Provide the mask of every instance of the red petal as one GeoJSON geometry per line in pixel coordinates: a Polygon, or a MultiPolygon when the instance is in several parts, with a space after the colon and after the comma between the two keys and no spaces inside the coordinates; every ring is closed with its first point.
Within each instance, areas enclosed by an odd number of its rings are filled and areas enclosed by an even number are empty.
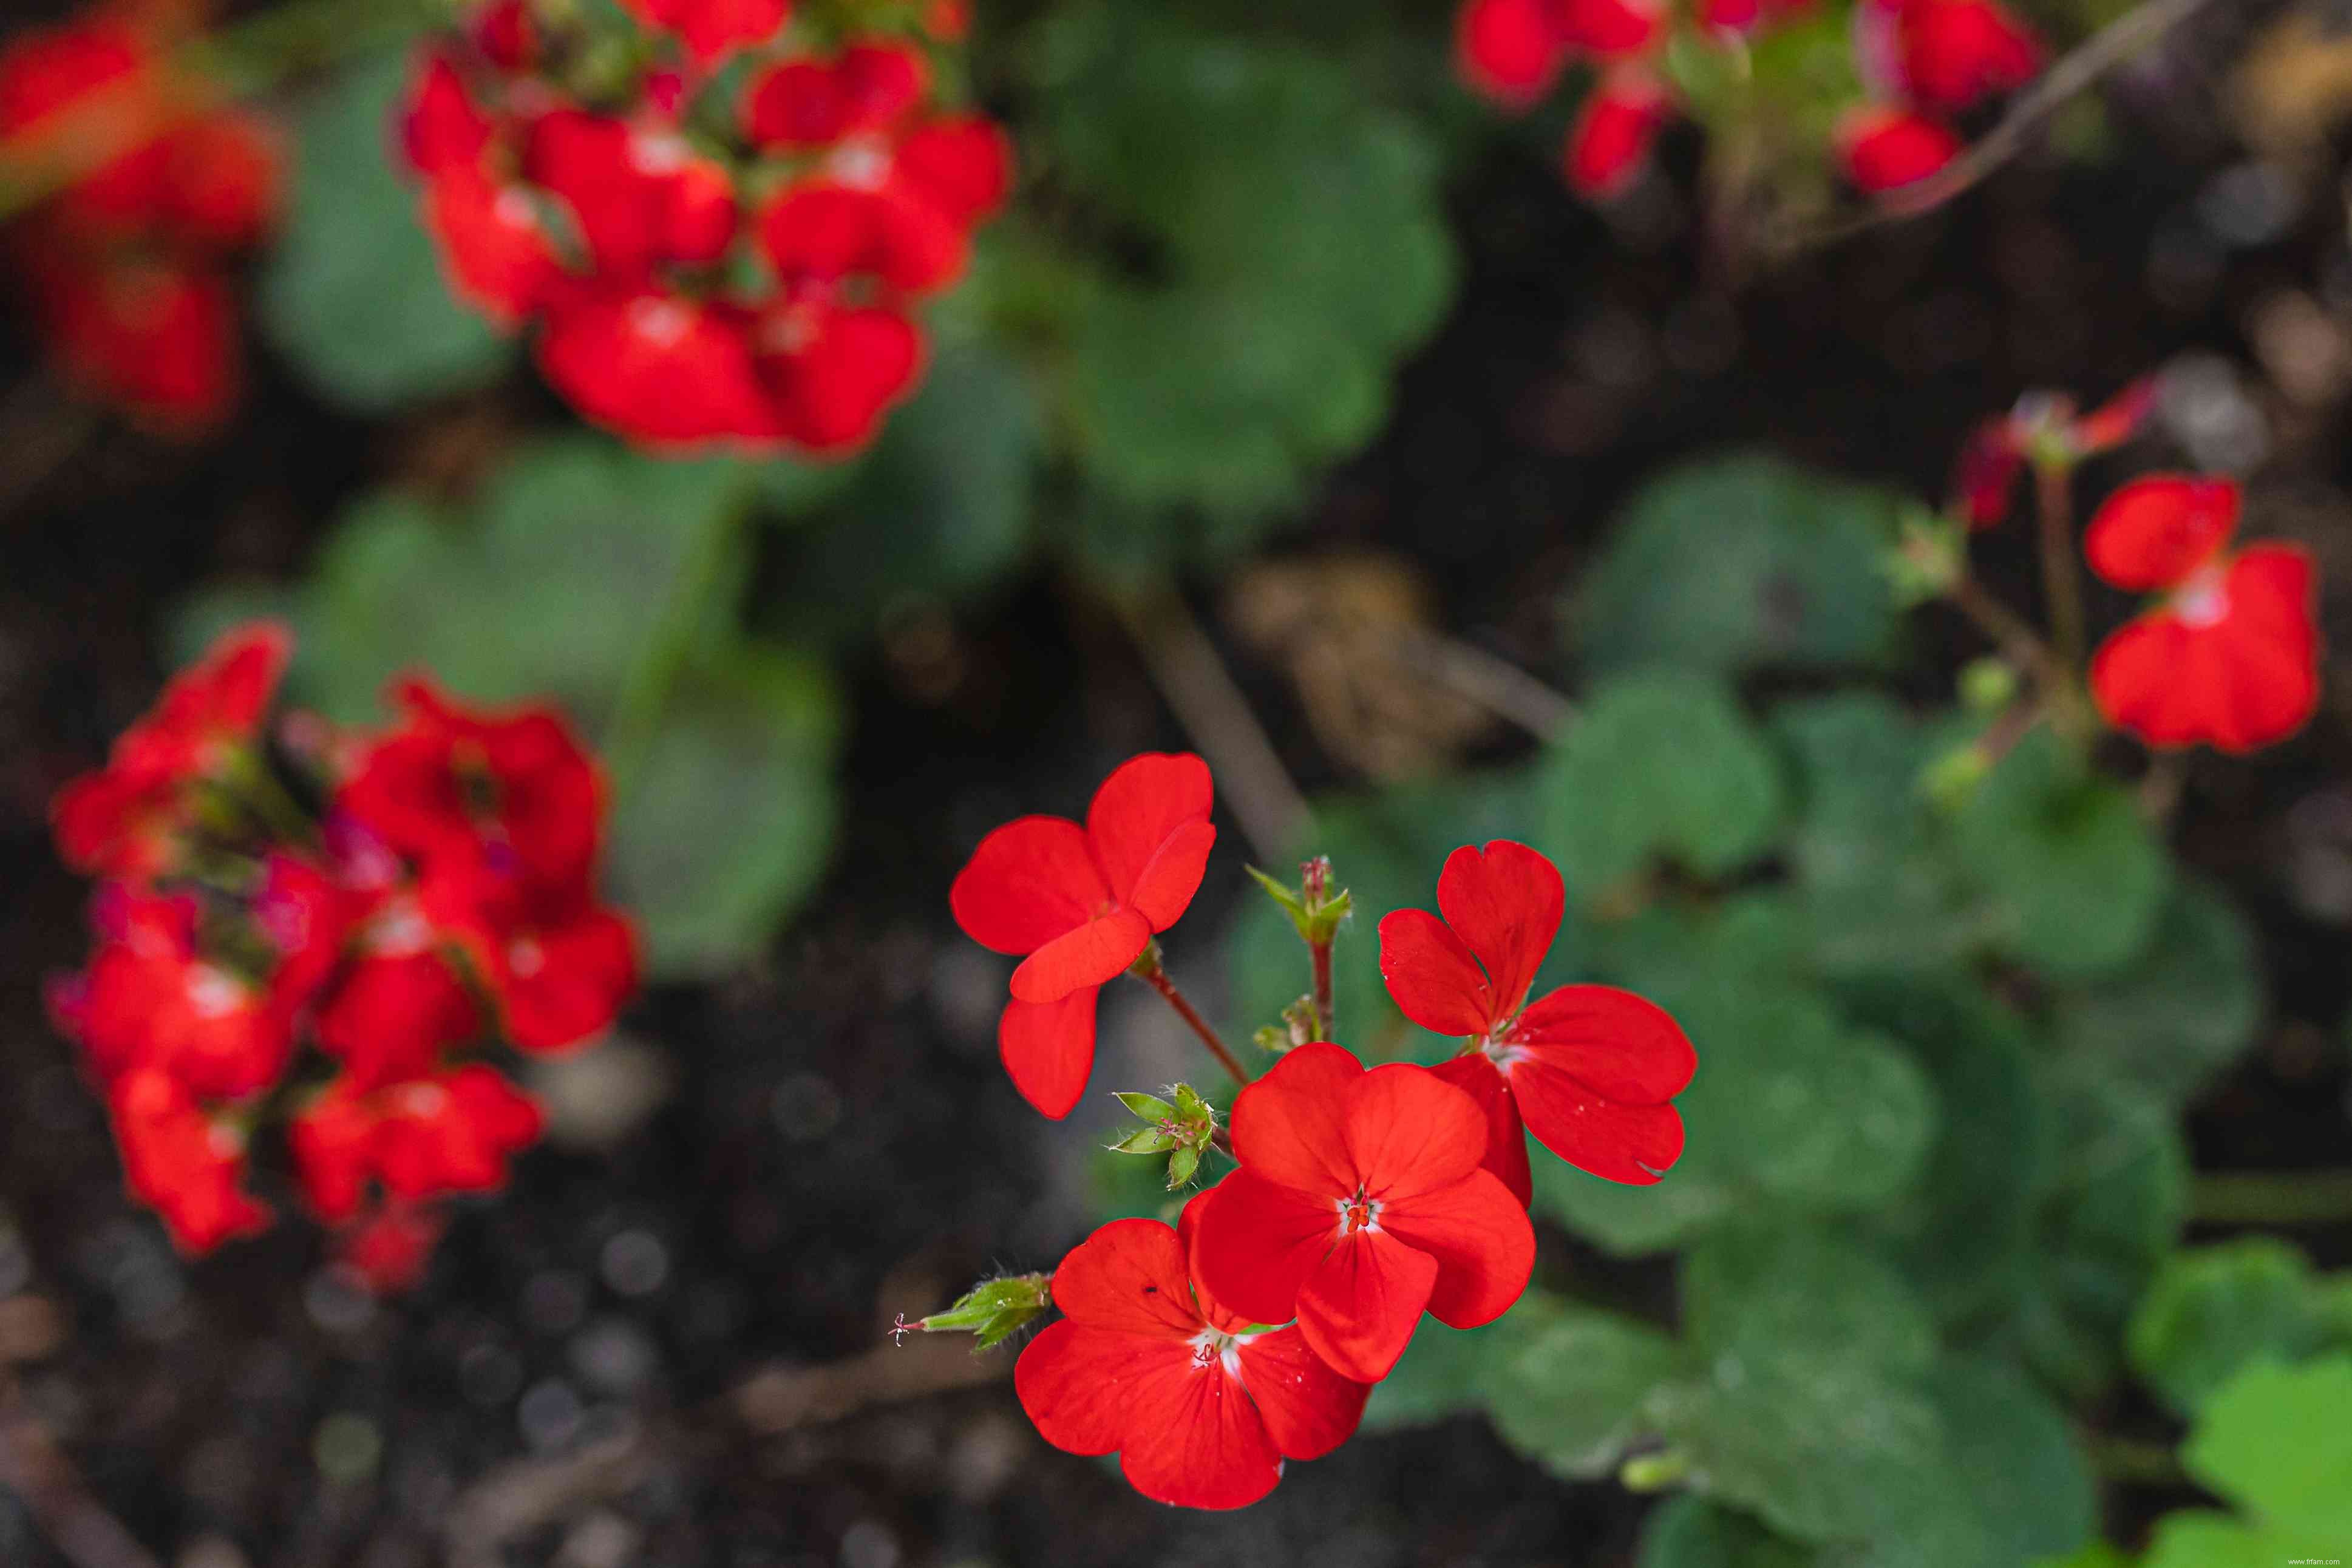
{"type": "Polygon", "coordinates": [[[1503,1017],[1519,1009],[1556,936],[1565,913],[1565,888],[1556,865],[1539,852],[1509,840],[1496,840],[1480,850],[1465,845],[1448,857],[1438,884],[1439,908],[1446,924],[1476,957],[1488,978],[1494,1003],[1489,1016],[1503,1017]]]}
{"type": "Polygon", "coordinates": [[[1034,816],[1014,820],[986,835],[951,886],[950,900],[954,917],[965,934],[992,950],[1011,955],[1028,955],[1090,920],[1111,897],[1091,854],[1084,831],[1065,818],[1034,816]]]}
{"type": "Polygon", "coordinates": [[[1188,824],[1175,831],[1144,868],[1127,894],[1127,903],[1148,921],[1155,933],[1168,929],[1184,912],[1200,886],[1216,834],[1213,825],[1205,821],[1188,824]]]}
{"type": "Polygon", "coordinates": [[[814,453],[828,454],[854,449],[871,439],[885,411],[914,386],[923,362],[922,339],[913,324],[888,308],[866,307],[850,309],[826,308],[814,312],[814,334],[791,353],[762,358],[761,370],[778,397],[780,423],[786,438],[814,453]]]}
{"type": "Polygon", "coordinates": [[[1525,1127],[1503,1074],[1482,1051],[1452,1058],[1431,1070],[1433,1074],[1469,1093],[1488,1117],[1488,1144],[1481,1166],[1496,1176],[1524,1207],[1532,1202],[1532,1183],[1525,1127]]]}
{"type": "Polygon", "coordinates": [[[1140,956],[1150,941],[1151,930],[1143,916],[1131,909],[1118,908],[1090,921],[1046,944],[1024,960],[1013,972],[1009,988],[1018,1000],[1034,1003],[1057,1002],[1081,988],[1096,987],[1118,976],[1140,956]]]}
{"type": "MultiPolygon", "coordinates": [[[[1316,1354],[1341,1376],[1368,1385],[1385,1378],[1405,1349],[1433,1290],[1440,1270],[1438,1260],[1383,1232],[1365,1228],[1342,1240],[1308,1276],[1297,1295],[1298,1328],[1316,1354]]],[[[1496,1183],[1493,1190],[1507,1203],[1508,1197],[1496,1183]]]]}
{"type": "Polygon", "coordinates": [[[1001,128],[983,119],[975,117],[936,120],[909,134],[895,152],[898,173],[955,224],[969,226],[994,212],[1007,199],[1013,178],[1013,155],[1010,139],[1001,128]]]}
{"type": "Polygon", "coordinates": [[[1644,54],[1664,32],[1667,21],[1661,0],[1557,0],[1560,24],[1574,45],[1605,58],[1644,54]]]}
{"type": "Polygon", "coordinates": [[[1385,1205],[1378,1223],[1385,1233],[1436,1260],[1441,1269],[1428,1301],[1428,1311],[1454,1328],[1473,1328],[1501,1316],[1524,1292],[1532,1270],[1536,1244],[1526,1207],[1492,1173],[1479,1168],[1454,1186],[1385,1205]]]}
{"type": "MultiPolygon", "coordinates": [[[[1123,763],[1098,788],[1089,806],[1086,834],[1113,898],[1130,904],[1138,883],[1168,842],[1181,828],[1208,821],[1213,789],[1206,764],[1193,755],[1146,753],[1123,763]]],[[[1146,911],[1156,928],[1164,928],[1190,898],[1193,888],[1185,887],[1174,911],[1162,921],[1155,911],[1146,911]]]]}
{"type": "Polygon", "coordinates": [[[2035,33],[1994,0],[1910,0],[1901,7],[1898,31],[1901,72],[1910,96],[1930,108],[1957,113],[1984,99],[2021,87],[2040,70],[2044,52],[2035,33]]]}
{"type": "Polygon", "coordinates": [[[755,376],[743,324],[733,313],[681,297],[644,292],[594,298],[553,313],[537,348],[540,364],[548,380],[585,416],[622,435],[656,448],[730,439],[752,442],[774,439],[773,418],[766,391],[755,376]]]}
{"type": "Polygon", "coordinates": [[[2311,618],[2311,567],[2308,556],[2293,546],[2259,546],[2241,553],[2216,587],[2191,590],[2185,599],[2210,592],[2221,599],[2220,619],[2192,625],[2178,602],[2128,622],[2103,643],[2091,663],[2091,684],[2103,715],[2152,746],[2168,747],[2205,742],[2238,754],[2274,743],[2299,729],[2315,709],[2318,696],[2318,636],[2311,618]]]}
{"type": "Polygon", "coordinates": [[[1346,1129],[1348,1098],[1363,1076],[1362,1065],[1343,1048],[1326,1042],[1313,1042],[1287,1051],[1266,1073],[1236,1094],[1230,1113],[1231,1132],[1237,1157],[1246,1170],[1265,1180],[1333,1199],[1352,1195],[1359,1182],[1346,1129]]]}
{"type": "Polygon", "coordinates": [[[1352,1084],[1347,1100],[1345,1136],[1357,1183],[1371,1198],[1396,1203],[1458,1184],[1481,1166],[1489,1140],[1488,1117],[1471,1096],[1417,1064],[1391,1063],[1371,1070],[1352,1084]]]}
{"type": "Polygon", "coordinates": [[[1356,1431],[1370,1388],[1333,1373],[1313,1352],[1297,1328],[1286,1328],[1252,1337],[1237,1349],[1244,1381],[1276,1449],[1288,1459],[1314,1459],[1333,1451],[1356,1431]]]}
{"type": "Polygon", "coordinates": [[[612,909],[593,907],[560,925],[514,936],[500,944],[496,968],[497,989],[506,1031],[514,1045],[526,1051],[553,1052],[579,1045],[606,1030],[636,986],[636,943],[630,924],[612,909]]]}
{"type": "Polygon", "coordinates": [[[782,62],[752,80],[743,101],[742,120],[752,142],[763,146],[821,147],[840,139],[848,114],[840,80],[831,67],[814,59],[797,58],[782,62]]]}
{"type": "Polygon", "coordinates": [[[1603,1099],[1573,1078],[1532,1059],[1513,1063],[1509,1071],[1511,1090],[1529,1133],[1550,1152],[1580,1169],[1605,1179],[1631,1185],[1651,1185],[1680,1157],[1685,1134],[1679,1114],[1671,1104],[1624,1105],[1603,1099]]]}
{"type": "Polygon", "coordinates": [[[1219,1307],[1253,1322],[1281,1324],[1295,1315],[1300,1286],[1333,1245],[1340,1218],[1336,1205],[1259,1177],[1244,1166],[1187,1207],[1192,1224],[1191,1269],[1204,1293],[1219,1307]]]}
{"type": "Polygon", "coordinates": [[[519,186],[500,186],[469,166],[437,174],[424,193],[424,224],[435,235],[454,291],[500,326],[510,327],[537,311],[564,277],[562,263],[531,198],[519,186]]]}
{"type": "Polygon", "coordinates": [[[2222,549],[2237,528],[2241,492],[2235,481],[2163,474],[2137,479],[2111,494],[2096,511],[2085,533],[2084,548],[2094,572],[2118,588],[2143,592],[2179,584],[2222,549]]]}
{"type": "Polygon", "coordinates": [[[1508,1034],[1509,1045],[1549,1068],[1576,1080],[1604,1099],[1637,1104],[1657,1103],[1670,1099],[1687,1086],[1696,1068],[1696,1051],[1686,1035],[1664,1009],[1631,992],[1597,984],[1562,987],[1539,998],[1517,1018],[1508,1034]]]}
{"type": "Polygon", "coordinates": [[[1963,146],[1958,137],[1942,123],[1906,110],[1864,107],[1849,111],[1839,122],[1833,138],[1847,177],[1857,189],[1871,195],[1890,193],[1930,177],[1958,156],[1963,146]]]}
{"type": "Polygon", "coordinates": [[[1470,0],[1458,14],[1455,38],[1457,67],[1469,84],[1510,109],[1523,110],[1530,106],[1554,85],[1572,46],[1545,0],[1470,0]]]}
{"type": "Polygon", "coordinates": [[[1036,1004],[1010,1000],[1002,1015],[998,1035],[1000,1057],[1017,1091],[1037,1111],[1056,1121],[1068,1114],[1082,1095],[1091,1071],[1095,1048],[1098,988],[1084,988],[1054,1003],[1036,1004]]]}
{"type": "Polygon", "coordinates": [[[2077,455],[2092,455],[2120,444],[2136,434],[2158,402],[2162,384],[2158,377],[2150,374],[2126,385],[2105,402],[2075,421],[2070,432],[2071,442],[2077,455]]]}
{"type": "Polygon", "coordinates": [[[892,41],[856,43],[844,51],[835,65],[846,116],[844,130],[847,132],[885,129],[918,106],[929,89],[929,68],[923,56],[905,45],[892,41]]]}
{"type": "Polygon", "coordinates": [[[1395,1004],[1412,1021],[1437,1033],[1463,1037],[1485,1034],[1503,1015],[1484,972],[1469,947],[1442,921],[1424,910],[1398,910],[1383,917],[1378,928],[1382,977],[1395,1004]]]}
{"type": "Polygon", "coordinates": [[[1571,189],[1591,200],[1607,200],[1624,193],[1645,162],[1651,147],[1673,104],[1672,97],[1656,78],[1639,66],[1628,65],[1613,68],[1588,96],[1569,134],[1563,152],[1563,172],[1571,189]]]}
{"type": "Polygon", "coordinates": [[[1068,1318],[1099,1329],[1165,1338],[1188,1339],[1201,1330],[1203,1322],[1193,1303],[1183,1247],[1175,1229],[1156,1219],[1130,1218],[1108,1222],[1066,1256],[1052,1280],[1055,1303],[1068,1318]]]}
{"type": "Polygon", "coordinates": [[[1177,1506],[1213,1510],[1239,1508],[1264,1499],[1280,1479],[1281,1460],[1256,1407],[1220,1359],[1204,1365],[1190,1365],[1177,1376],[1155,1376],[1127,1394],[1133,1415],[1130,1438],[1122,1452],[1121,1469],[1132,1485],[1147,1498],[1177,1506]]]}
{"type": "Polygon", "coordinates": [[[1179,1339],[1114,1332],[1067,1319],[1048,1325],[1023,1350],[1015,1365],[1015,1394],[1042,1437],[1060,1450],[1097,1456],[1118,1450],[1142,1423],[1139,1407],[1150,1405],[1154,1414],[1181,1401],[1176,1387],[1193,1372],[1191,1347],[1179,1339]]]}

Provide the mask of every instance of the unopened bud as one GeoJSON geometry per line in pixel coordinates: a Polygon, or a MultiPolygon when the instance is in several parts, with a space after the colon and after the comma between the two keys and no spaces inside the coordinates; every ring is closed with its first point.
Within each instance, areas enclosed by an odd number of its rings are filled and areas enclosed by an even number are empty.
{"type": "Polygon", "coordinates": [[[893,1330],[894,1338],[909,1332],[971,1332],[976,1335],[975,1352],[989,1349],[1026,1325],[1052,1306],[1051,1274],[1035,1273],[1002,1278],[982,1282],[955,1301],[947,1311],[922,1318],[911,1325],[901,1319],[893,1330]]]}

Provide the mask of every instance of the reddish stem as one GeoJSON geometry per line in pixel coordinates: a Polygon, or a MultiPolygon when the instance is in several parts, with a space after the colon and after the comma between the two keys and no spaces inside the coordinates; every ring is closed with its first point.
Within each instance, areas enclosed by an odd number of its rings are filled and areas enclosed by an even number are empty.
{"type": "Polygon", "coordinates": [[[1334,1015],[1335,1011],[1332,969],[1332,944],[1327,941],[1312,945],[1315,1005],[1320,1038],[1328,1040],[1335,1039],[1334,1015]]]}
{"type": "Polygon", "coordinates": [[[1183,996],[1160,966],[1154,964],[1150,969],[1138,971],[1168,1002],[1200,1039],[1238,1086],[1245,1086],[1250,1081],[1249,1075],[1211,1027],[1183,996]]]}

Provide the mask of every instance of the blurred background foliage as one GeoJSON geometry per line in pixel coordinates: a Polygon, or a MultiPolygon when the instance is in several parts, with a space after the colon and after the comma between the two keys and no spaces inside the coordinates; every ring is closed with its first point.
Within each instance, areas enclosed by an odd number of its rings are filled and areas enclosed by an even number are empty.
{"type": "MultiPolygon", "coordinates": [[[[884,1265],[952,1246],[1024,1267],[1068,1241],[1063,1209],[1021,1228],[953,1208],[1021,1139],[947,958],[928,968],[869,956],[941,921],[952,858],[993,820],[1068,808],[1103,753],[1181,743],[1119,645],[1118,609],[1162,594],[1217,609],[1219,646],[1312,791],[1295,841],[1247,847],[1278,869],[1286,856],[1328,854],[1359,914],[1339,951],[1338,1011],[1346,1042],[1369,1059],[1444,1055],[1387,1000],[1372,929],[1383,913],[1433,904],[1435,873],[1454,846],[1519,838],[1560,864],[1571,914],[1540,983],[1601,980],[1650,995],[1696,1040],[1688,1152],[1653,1188],[1612,1186],[1538,1159],[1538,1288],[1504,1322],[1463,1334],[1423,1329],[1367,1427],[1434,1428],[1481,1465],[1480,1413],[1509,1451],[1568,1482],[1613,1477],[1669,1495],[1612,1538],[1526,1561],[1634,1562],[1640,1568],[2251,1568],[2352,1542],[2352,1260],[2341,1224],[2290,1243],[2252,1204],[2200,1206],[2220,1163],[2291,1166],[2343,1132],[2196,1137],[2198,1108],[2340,1092],[2345,939],[2342,698],[2278,766],[2278,806],[2244,764],[2215,764],[2198,782],[2176,847],[2141,806],[2127,757],[2086,755],[2044,731],[1955,772],[1994,714],[1958,698],[1962,654],[1981,651],[1932,616],[1906,614],[1876,569],[1899,521],[1939,480],[1958,433],[2022,389],[2080,363],[2117,378],[2178,358],[2162,434],[2133,458],[2287,475],[2263,497],[2283,529],[2352,562],[2337,446],[2352,380],[2344,246],[2328,192],[2340,110],[2352,102],[2344,44],[2275,6],[2212,46],[2235,74],[2197,78],[2176,51],[2119,89],[2132,149],[2095,99],[2055,134],[2058,152],[1927,237],[1875,235],[1875,262],[1755,279],[1755,255],[1718,246],[1685,190],[1655,187],[1604,220],[1547,182],[1570,102],[1499,122],[1451,83],[1450,5],[1065,0],[981,8],[973,91],[1015,128],[1022,185],[1012,213],[982,234],[971,277],[930,309],[934,358],[873,447],[843,463],[670,461],[580,431],[535,394],[520,352],[450,298],[383,137],[406,66],[394,44],[306,79],[291,105],[298,176],[259,286],[260,330],[302,397],[404,445],[339,491],[290,579],[280,559],[195,586],[173,574],[167,647],[267,610],[300,633],[294,696],[333,718],[362,718],[391,673],[423,664],[483,699],[553,695],[607,758],[616,795],[612,894],[641,916],[656,979],[656,1014],[678,1034],[718,1036],[698,1114],[727,1130],[734,1300],[789,1270],[823,1306],[736,1308],[795,1356],[872,1338],[884,1265]],[[1570,695],[1447,681],[1447,618],[1570,695]],[[1821,390],[1861,361],[1936,409],[1906,424],[1877,393],[1821,390]],[[781,929],[814,955],[798,974],[820,1000],[783,1012],[774,956],[781,929]],[[2058,340],[2113,274],[2135,285],[2071,343],[2058,340]],[[966,668],[976,622],[1031,652],[966,668]],[[2158,146],[2147,128],[2192,101],[2203,118],[2158,146]],[[814,1240],[773,1210],[830,1216],[814,1240]],[[840,1067],[835,1040],[873,1052],[871,1069],[840,1067]],[[1061,683],[1050,700],[1007,690],[1023,676],[1061,683]]],[[[1830,199],[1821,165],[1793,152],[1853,93],[1844,7],[1776,35],[1737,82],[1705,58],[1669,62],[1711,145],[1794,206],[1830,199]]],[[[1228,1034],[1273,1021],[1303,985],[1300,956],[1271,905],[1252,902],[1223,935],[1228,1034]]],[[[1145,1162],[1087,1158],[1093,1214],[1151,1211],[1166,1200],[1145,1162]]],[[[1208,969],[1214,899],[1171,942],[1178,965],[1208,969]]],[[[2043,6],[2062,41],[2119,8],[2043,6]]]]}

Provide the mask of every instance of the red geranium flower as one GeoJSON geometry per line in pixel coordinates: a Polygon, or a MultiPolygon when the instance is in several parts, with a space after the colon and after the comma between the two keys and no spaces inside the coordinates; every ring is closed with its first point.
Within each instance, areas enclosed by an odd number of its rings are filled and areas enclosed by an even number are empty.
{"type": "Polygon", "coordinates": [[[488,1066],[469,1064],[432,1076],[371,1090],[340,1078],[292,1120],[289,1137],[310,1203],[323,1219],[339,1222],[357,1212],[372,1176],[396,1199],[414,1201],[447,1194],[489,1192],[506,1185],[509,1155],[536,1141],[544,1122],[537,1104],[488,1066]]]}
{"type": "Polygon", "coordinates": [[[599,848],[603,785],[593,763],[555,711],[540,706],[490,714],[457,705],[421,676],[396,681],[389,695],[404,716],[402,726],[367,747],[336,795],[335,807],[366,827],[389,849],[418,863],[427,876],[446,869],[520,898],[542,890],[561,895],[588,887],[599,848]]]}
{"type": "Polygon", "coordinates": [[[1013,1006],[1054,1009],[1007,1016],[999,1035],[1007,1070],[1025,1097],[1047,1116],[1061,1117],[1076,1103],[1091,1066],[1093,1038],[1092,990],[1129,967],[1183,913],[1198,889],[1216,832],[1209,820],[1213,786],[1206,765],[1192,755],[1145,754],[1122,764],[1095,793],[1086,826],[1057,817],[1030,815],[998,828],[983,839],[950,888],[950,905],[961,930],[998,953],[1024,956],[1012,977],[1013,1006]]]}
{"type": "Polygon", "coordinates": [[[356,1272],[371,1291],[383,1296],[413,1289],[424,1277],[433,1251],[446,1228],[446,1220],[433,1209],[394,1201],[387,1202],[346,1228],[338,1237],[335,1249],[336,1260],[356,1272]]]}
{"type": "Polygon", "coordinates": [[[1909,110],[1882,106],[1865,106],[1848,111],[1839,121],[1834,137],[1841,163],[1853,186],[1865,193],[1877,194],[1898,190],[1931,176],[1958,156],[1963,145],[1958,136],[1942,122],[1909,110]]]}
{"type": "Polygon", "coordinates": [[[682,39],[698,62],[706,65],[738,47],[759,43],[773,36],[792,13],[791,0],[623,0],[623,6],[649,26],[669,31],[682,39]]]}
{"type": "MultiPolygon", "coordinates": [[[[1334,1373],[1309,1350],[1297,1328],[1263,1329],[1223,1307],[1187,1270],[1185,1237],[1158,1220],[1130,1218],[1105,1225],[1066,1256],[1053,1276],[1053,1298],[1065,1317],[1045,1328],[1023,1352],[1015,1366],[1016,1395],[1043,1437],[1066,1451],[1091,1456],[1119,1452],[1122,1471],[1139,1492],[1160,1502],[1202,1509],[1234,1509],[1265,1498],[1278,1482],[1285,1459],[1318,1458],[1338,1448],[1356,1428],[1370,1389],[1334,1373]]],[[[1189,1233],[1205,1196],[1187,1207],[1181,1224],[1189,1233]]]]}
{"type": "Polygon", "coordinates": [[[2047,392],[2027,394],[2009,412],[1986,420],[1970,434],[1955,466],[1953,487],[1958,510],[1972,529],[1990,528],[2007,517],[2016,479],[2029,457],[2045,443],[2059,448],[2070,461],[2102,453],[2131,438],[2156,405],[2160,384],[2156,377],[2145,377],[2127,385],[2099,407],[2077,417],[2073,398],[2047,392]]]}
{"type": "Polygon", "coordinates": [[[116,737],[106,767],[68,781],[50,804],[52,827],[60,854],[74,868],[89,874],[138,878],[162,872],[175,862],[190,804],[189,789],[253,741],[291,652],[290,635],[277,622],[253,622],[234,629],[217,639],[198,664],[171,680],[149,713],[116,737]]]}
{"type": "Polygon", "coordinates": [[[2161,602],[2113,633],[2095,653],[2089,671],[2093,693],[2108,721],[2159,748],[2206,743],[2228,752],[2243,753],[2281,740],[2304,726],[2318,705],[2319,638],[2315,618],[2313,563],[2298,546],[2271,543],[2228,549],[2239,519],[2241,495],[2235,481],[2158,475],[2136,481],[2107,497],[2086,531],[2085,550],[2094,571],[2118,589],[2164,594],[2161,602]]]}
{"type": "Polygon", "coordinates": [[[200,1255],[227,1240],[266,1229],[271,1217],[269,1209],[241,1188],[247,1163],[244,1135],[234,1124],[205,1111],[184,1084],[166,1072],[139,1070],[118,1081],[110,1096],[110,1107],[130,1194],[161,1214],[175,1243],[183,1251],[200,1255]]]}
{"type": "Polygon", "coordinates": [[[1623,193],[1645,161],[1658,131],[1673,112],[1675,99],[1662,81],[1639,63],[1613,67],[1590,92],[1568,137],[1563,167],[1570,188],[1591,200],[1606,200],[1623,193]]]}
{"type": "Polygon", "coordinates": [[[1346,1378],[1369,1383],[1385,1377],[1405,1348],[1424,1309],[1454,1328],[1475,1327],[1500,1316],[1523,1293],[1532,1268],[1535,1240],[1524,1207],[1483,1164],[1488,1143],[1487,1117],[1469,1095],[1417,1065],[1391,1064],[1370,1071],[1338,1045],[1318,1042],[1296,1048],[1234,1100],[1230,1131],[1240,1168],[1202,1197],[1192,1254],[1195,1273],[1218,1300],[1262,1322],[1293,1318],[1315,1354],[1346,1378]]]}
{"type": "Polygon", "coordinates": [[[1527,997],[1564,915],[1565,887],[1552,862],[1524,845],[1500,840],[1453,852],[1438,883],[1442,920],[1423,910],[1394,911],[1380,925],[1382,976],[1400,1009],[1425,1029],[1470,1039],[1469,1050],[1434,1071],[1483,1105],[1492,1126],[1486,1166],[1525,1203],[1532,1191],[1521,1124],[1555,1155],[1590,1174],[1626,1184],[1653,1184],[1680,1157],[1683,1124],[1670,1101],[1687,1085],[1696,1069],[1696,1052],[1666,1012],[1633,993],[1594,984],[1562,987],[1530,1003],[1527,997]]]}
{"type": "Polygon", "coordinates": [[[1575,46],[1553,0],[1471,0],[1460,9],[1455,27],[1458,66],[1468,83],[1508,109],[1517,111],[1530,107],[1554,86],[1575,46]]]}
{"type": "Polygon", "coordinates": [[[1959,112],[1990,97],[2014,91],[2033,78],[2044,63],[2044,48],[2034,31],[1996,0],[1869,0],[1881,10],[1893,13],[1897,68],[1906,94],[1915,102],[1941,112],[1959,112]]]}

